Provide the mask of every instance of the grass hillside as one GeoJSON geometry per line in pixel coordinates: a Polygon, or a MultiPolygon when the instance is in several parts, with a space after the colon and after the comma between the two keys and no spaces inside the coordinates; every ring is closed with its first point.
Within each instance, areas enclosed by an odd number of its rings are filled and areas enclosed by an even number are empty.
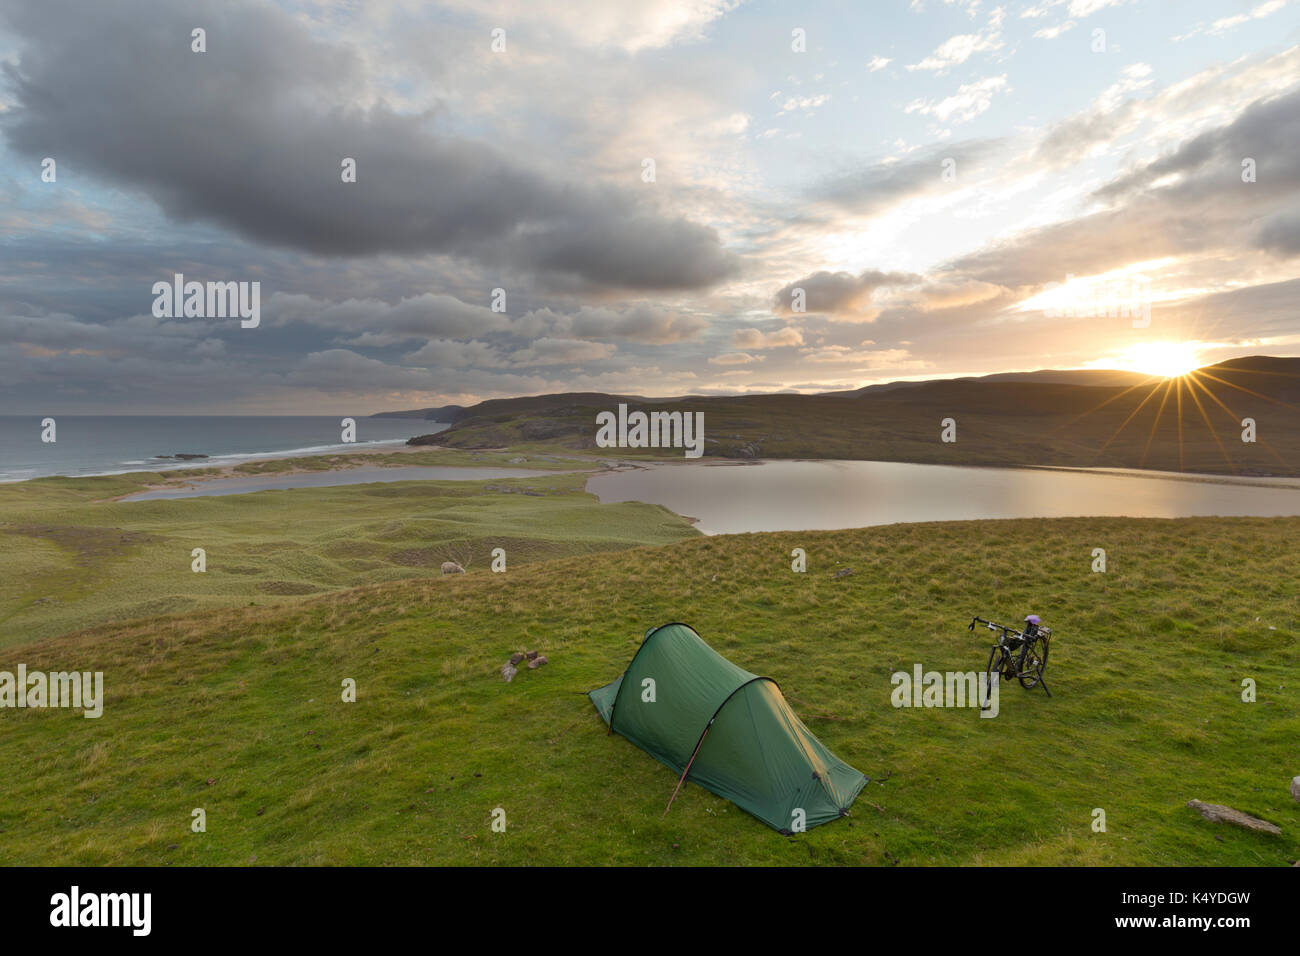
{"type": "MultiPolygon", "coordinates": [[[[691,538],[660,547],[578,555],[453,578],[397,581],[307,598],[282,607],[207,608],[201,614],[98,628],[0,651],[0,669],[103,670],[107,702],[98,721],[70,711],[12,710],[1,713],[0,762],[12,770],[0,792],[0,856],[6,864],[948,864],[1287,865],[1300,856],[1300,806],[1286,791],[1300,767],[1298,519],[1066,519],[903,525],[850,531],[691,538]],[[619,675],[648,625],[683,619],[736,664],[777,680],[801,718],[835,753],[872,778],[848,818],[787,839],[697,786],[687,785],[664,817],[675,775],[605,727],[582,693],[619,675]],[[892,671],[982,669],[988,638],[965,629],[971,614],[1010,620],[1032,609],[1056,630],[1047,677],[1055,697],[1005,686],[998,719],[980,719],[974,710],[896,709],[890,705],[892,671]],[[1208,823],[1183,805],[1190,798],[1228,804],[1281,825],[1280,838],[1208,823]],[[541,649],[551,664],[504,684],[497,669],[513,650],[541,649]],[[1108,550],[1108,572],[1090,573],[1092,548],[1108,550]],[[792,573],[789,552],[807,549],[808,573],[792,573]],[[1242,679],[1257,682],[1258,702],[1241,702],[1242,679]],[[193,809],[206,810],[207,832],[190,832],[193,809]],[[356,703],[339,699],[344,678],[357,681],[356,703]],[[506,810],[507,832],[491,832],[494,808],[506,810]],[[1093,809],[1105,809],[1108,832],[1092,832],[1093,809]]],[[[367,539],[406,547],[404,524],[367,539]]]]}
{"type": "MultiPolygon", "coordinates": [[[[490,401],[467,410],[467,417],[436,437],[437,443],[463,449],[512,447],[594,449],[595,415],[628,401],[630,409],[704,412],[706,455],[728,457],[865,459],[947,464],[1142,467],[1158,470],[1260,475],[1300,475],[1300,358],[1257,357],[1224,363],[1178,379],[1152,380],[1142,386],[1101,386],[1037,380],[944,380],[864,389],[855,393],[644,399],[585,393],[490,401]],[[941,422],[948,417],[956,421],[956,442],[941,442],[941,422]],[[1243,418],[1256,422],[1256,442],[1242,442],[1243,418]]],[[[660,456],[663,449],[619,449],[619,454],[660,456]]]]}
{"type": "MultiPolygon", "coordinates": [[[[109,621],[211,611],[231,606],[282,604],[333,589],[436,574],[443,560],[467,561],[470,570],[488,566],[492,547],[505,548],[509,569],[542,559],[680,540],[697,534],[685,520],[658,506],[635,503],[603,505],[583,490],[584,474],[476,482],[405,482],[268,491],[232,496],[126,502],[111,500],[163,478],[153,473],[109,478],[49,479],[0,485],[0,648],[109,621]],[[205,549],[207,570],[196,574],[191,568],[193,548],[205,549]]],[[[314,469],[313,459],[257,464],[241,474],[273,473],[290,466],[314,469]]],[[[423,464],[425,455],[364,456],[364,464],[423,464]]],[[[429,453],[439,465],[448,456],[429,453]]],[[[167,481],[187,480],[173,473],[167,481]]]]}

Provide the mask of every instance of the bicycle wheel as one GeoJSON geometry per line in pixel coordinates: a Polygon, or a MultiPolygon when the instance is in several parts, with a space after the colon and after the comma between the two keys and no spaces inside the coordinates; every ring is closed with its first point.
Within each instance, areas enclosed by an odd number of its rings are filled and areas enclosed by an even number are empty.
{"type": "Polygon", "coordinates": [[[1047,662],[1048,652],[1048,641],[1044,639],[1037,639],[1028,647],[1018,676],[1022,687],[1029,689],[1037,685],[1041,678],[1047,662]]]}
{"type": "Polygon", "coordinates": [[[982,708],[987,707],[992,698],[994,682],[1000,679],[1002,671],[1006,658],[1004,650],[999,644],[992,648],[986,670],[982,708]]]}

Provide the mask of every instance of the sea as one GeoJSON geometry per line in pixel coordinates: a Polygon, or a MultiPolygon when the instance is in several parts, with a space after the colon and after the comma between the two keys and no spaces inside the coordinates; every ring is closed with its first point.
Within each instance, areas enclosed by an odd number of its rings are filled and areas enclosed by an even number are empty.
{"type": "Polygon", "coordinates": [[[343,442],[342,416],[0,416],[0,483],[52,476],[74,477],[219,466],[253,460],[323,454],[403,445],[409,437],[440,432],[448,425],[416,419],[355,416],[355,443],[343,442]],[[54,442],[43,441],[46,417],[54,419],[54,442]],[[206,455],[204,459],[180,460],[175,455],[206,455]]]}

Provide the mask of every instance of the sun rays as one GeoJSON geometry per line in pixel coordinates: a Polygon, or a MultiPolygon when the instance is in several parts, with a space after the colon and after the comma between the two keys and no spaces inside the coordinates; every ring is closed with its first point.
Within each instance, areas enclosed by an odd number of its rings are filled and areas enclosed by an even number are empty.
{"type": "MultiPolygon", "coordinates": [[[[1241,456],[1234,458],[1224,437],[1245,428],[1250,416],[1244,416],[1229,403],[1229,397],[1236,393],[1293,411],[1300,411],[1298,407],[1222,376],[1278,375],[1263,369],[1204,367],[1184,367],[1196,352],[1194,347],[1180,348],[1178,343],[1148,343],[1130,349],[1134,363],[1128,370],[1146,372],[1151,378],[1126,388],[1066,423],[1065,428],[1099,412],[1106,406],[1142,395],[1098,450],[1098,457],[1112,446],[1151,405],[1155,408],[1137,467],[1146,467],[1169,408],[1174,421],[1165,427],[1176,433],[1178,470],[1186,470],[1186,428],[1200,420],[1230,471],[1239,473],[1244,463],[1241,456]]],[[[1257,435],[1252,427],[1252,440],[1284,467],[1286,462],[1265,438],[1257,435]]]]}

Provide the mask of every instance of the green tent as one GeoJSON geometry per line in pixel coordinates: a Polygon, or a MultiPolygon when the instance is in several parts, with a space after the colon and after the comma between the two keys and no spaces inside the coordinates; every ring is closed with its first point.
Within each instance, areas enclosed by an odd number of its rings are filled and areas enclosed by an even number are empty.
{"type": "Polygon", "coordinates": [[[671,623],[649,630],[622,677],[588,694],[612,733],[616,731],[682,776],[719,795],[783,833],[790,833],[801,809],[806,829],[844,816],[868,779],[833,755],[797,718],[773,680],[746,672],[716,653],[687,624],[671,623]]]}

